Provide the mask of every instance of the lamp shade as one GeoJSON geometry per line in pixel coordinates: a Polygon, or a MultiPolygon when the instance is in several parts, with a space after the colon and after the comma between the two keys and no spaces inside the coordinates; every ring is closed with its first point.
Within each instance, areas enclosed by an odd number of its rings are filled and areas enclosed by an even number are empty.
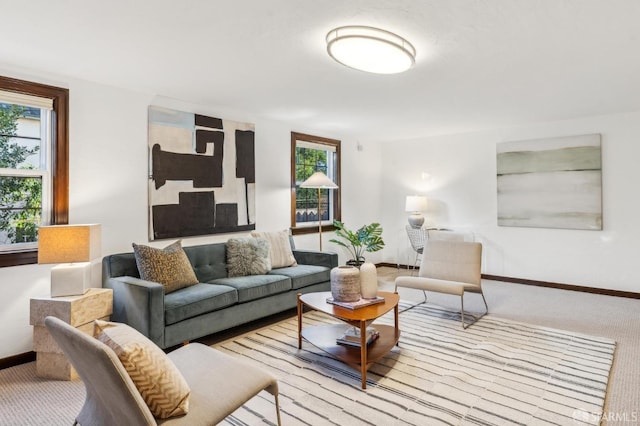
{"type": "Polygon", "coordinates": [[[426,197],[422,196],[406,196],[405,211],[408,212],[421,212],[427,210],[427,201],[426,197]]]}
{"type": "Polygon", "coordinates": [[[82,225],[59,225],[43,226],[39,228],[38,248],[38,264],[58,263],[89,262],[101,256],[101,224],[84,224],[82,225]]]}
{"type": "Polygon", "coordinates": [[[299,186],[302,188],[307,188],[332,189],[336,189],[339,187],[323,173],[318,171],[314,173],[306,180],[299,186]]]}

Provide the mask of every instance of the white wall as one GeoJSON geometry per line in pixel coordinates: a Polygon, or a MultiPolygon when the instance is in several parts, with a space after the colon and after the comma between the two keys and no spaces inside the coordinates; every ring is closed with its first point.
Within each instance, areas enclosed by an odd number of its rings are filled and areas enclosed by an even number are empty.
{"type": "MultiPolygon", "coordinates": [[[[379,173],[381,165],[381,147],[379,143],[354,141],[343,137],[341,145],[341,182],[342,220],[346,227],[354,230],[365,224],[380,222],[381,177],[379,173]]],[[[289,163],[282,165],[282,169],[272,170],[275,162],[281,163],[282,156],[286,156],[289,162],[290,145],[286,145],[286,152],[279,153],[279,158],[261,164],[270,173],[277,171],[279,175],[284,175],[272,186],[258,189],[258,198],[273,190],[283,194],[280,198],[265,200],[264,206],[280,206],[277,215],[281,220],[285,209],[287,214],[284,222],[280,220],[277,225],[268,226],[259,221],[258,226],[262,229],[273,229],[288,228],[290,224],[289,210],[290,202],[290,192],[289,188],[290,172],[289,163]],[[286,181],[286,187],[281,187],[286,181]]],[[[336,252],[339,256],[339,263],[344,264],[349,258],[349,254],[345,249],[330,242],[335,237],[334,232],[323,230],[322,234],[323,250],[336,252]]],[[[317,250],[319,246],[319,238],[318,233],[295,236],[295,243],[297,248],[317,250]]],[[[382,252],[368,253],[366,257],[368,261],[377,262],[381,261],[382,252]]],[[[323,136],[327,136],[322,131],[312,130],[306,131],[298,129],[291,130],[323,136]]],[[[285,137],[290,138],[288,129],[285,137]]],[[[259,177],[260,164],[257,171],[259,177]]]]}
{"type": "MultiPolygon", "coordinates": [[[[636,167],[640,153],[640,112],[475,133],[378,144],[342,138],[342,202],[343,220],[351,229],[376,221],[382,222],[387,248],[367,256],[373,262],[406,262],[408,244],[405,232],[404,196],[411,194],[426,194],[429,198],[428,224],[472,231],[485,245],[484,273],[638,292],[638,274],[632,266],[635,256],[634,244],[640,237],[636,219],[639,203],[634,184],[640,180],[640,168],[636,167]],[[503,141],[601,132],[603,145],[604,231],[579,231],[496,227],[495,143],[503,141]]],[[[196,105],[153,95],[47,74],[29,75],[17,70],[0,70],[3,75],[70,88],[70,223],[97,222],[103,225],[103,254],[131,251],[131,242],[147,243],[147,109],[150,104],[256,123],[257,224],[260,231],[289,228],[290,200],[290,130],[341,139],[340,135],[326,134],[320,129],[291,128],[285,123],[267,120],[224,107],[196,105]]],[[[0,358],[31,351],[31,327],[29,323],[29,298],[49,294],[49,264],[0,268],[0,358]]],[[[295,237],[298,248],[318,248],[318,234],[295,237]]],[[[185,245],[227,240],[230,234],[184,239],[185,245]]],[[[346,253],[328,242],[334,233],[323,233],[325,249],[339,251],[341,263],[347,259],[346,253]]],[[[163,246],[169,242],[159,241],[152,245],[163,246]]]]}
{"type": "MultiPolygon", "coordinates": [[[[147,176],[148,172],[147,135],[147,109],[150,104],[256,124],[256,194],[257,226],[259,230],[278,230],[290,227],[290,131],[298,131],[339,139],[340,135],[322,133],[322,129],[292,129],[287,124],[266,120],[241,112],[222,107],[196,105],[152,95],[46,74],[30,75],[14,70],[0,70],[3,75],[70,88],[70,223],[102,223],[102,254],[131,251],[131,242],[147,243],[147,176]]],[[[32,328],[29,324],[29,298],[49,295],[49,276],[51,265],[28,265],[0,269],[0,358],[31,351],[32,328]]],[[[357,152],[355,141],[343,140],[342,148],[343,154],[343,219],[348,223],[358,220],[374,220],[378,210],[379,186],[376,181],[379,168],[379,147],[373,144],[357,152]]],[[[232,234],[183,239],[183,245],[190,245],[227,240],[232,234]]],[[[296,237],[297,247],[314,249],[318,247],[318,235],[296,237]]],[[[336,249],[328,241],[334,234],[325,233],[324,250],[336,249]]],[[[165,246],[169,241],[157,241],[150,245],[165,246]]],[[[347,260],[341,252],[342,261],[347,260]]]]}
{"type": "Polygon", "coordinates": [[[640,274],[634,264],[637,259],[637,242],[640,238],[640,228],[637,224],[640,199],[637,195],[637,184],[640,180],[640,169],[637,165],[640,154],[640,112],[635,112],[481,132],[388,143],[381,146],[384,165],[382,172],[383,225],[397,234],[395,249],[386,249],[384,261],[395,262],[397,252],[404,264],[409,257],[404,227],[407,215],[404,211],[404,196],[417,193],[428,196],[427,225],[471,231],[484,245],[484,273],[505,276],[635,292],[640,292],[640,274]],[[498,227],[496,217],[496,142],[585,134],[598,133],[602,134],[603,180],[603,231],[592,231],[498,227]]]}

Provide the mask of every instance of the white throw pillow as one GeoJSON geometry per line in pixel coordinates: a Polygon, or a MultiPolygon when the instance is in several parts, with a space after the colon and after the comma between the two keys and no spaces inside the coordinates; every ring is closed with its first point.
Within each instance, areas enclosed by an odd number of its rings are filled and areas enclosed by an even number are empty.
{"type": "Polygon", "coordinates": [[[291,266],[296,266],[297,264],[296,260],[293,254],[289,238],[289,233],[287,229],[279,232],[262,232],[252,231],[251,233],[252,237],[266,239],[270,244],[270,248],[271,268],[279,268],[291,266]]]}

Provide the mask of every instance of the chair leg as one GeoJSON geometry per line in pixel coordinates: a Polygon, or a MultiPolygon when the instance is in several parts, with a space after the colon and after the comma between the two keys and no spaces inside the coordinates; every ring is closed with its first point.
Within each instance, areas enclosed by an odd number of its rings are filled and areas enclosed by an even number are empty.
{"type": "Polygon", "coordinates": [[[414,263],[411,275],[413,276],[414,275],[417,268],[417,264],[419,259],[419,254],[420,253],[416,252],[416,257],[415,255],[414,263]]]}
{"type": "Polygon", "coordinates": [[[481,294],[485,307],[485,314],[488,313],[488,306],[485,298],[483,293],[481,291],[480,295],[481,294]]]}
{"type": "MultiPolygon", "coordinates": [[[[425,290],[421,290],[423,291],[424,300],[423,301],[412,305],[402,310],[398,312],[401,313],[402,313],[414,308],[415,307],[426,303],[427,301],[427,295],[425,290]]],[[[397,287],[396,285],[395,291],[397,294],[397,287]]]]}
{"type": "Polygon", "coordinates": [[[274,396],[275,400],[275,404],[277,416],[277,425],[280,426],[281,426],[281,417],[280,413],[279,400],[278,394],[277,392],[274,396]]]}
{"type": "Polygon", "coordinates": [[[481,291],[480,293],[485,306],[485,312],[478,316],[473,315],[469,314],[470,317],[473,318],[473,321],[467,325],[465,324],[464,317],[464,297],[465,291],[461,296],[461,320],[463,329],[466,329],[488,313],[488,306],[485,298],[483,293],[481,291]]]}

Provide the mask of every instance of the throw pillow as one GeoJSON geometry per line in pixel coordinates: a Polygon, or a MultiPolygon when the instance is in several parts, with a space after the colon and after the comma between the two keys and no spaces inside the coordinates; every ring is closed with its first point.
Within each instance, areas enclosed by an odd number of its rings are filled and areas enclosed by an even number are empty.
{"type": "Polygon", "coordinates": [[[227,268],[229,277],[267,274],[271,269],[271,262],[269,254],[269,242],[261,238],[231,238],[226,242],[227,256],[227,268]]]}
{"type": "Polygon", "coordinates": [[[270,242],[270,249],[271,267],[274,268],[293,266],[298,265],[293,254],[289,238],[289,234],[288,230],[279,231],[279,232],[258,232],[254,231],[250,234],[256,238],[263,238],[270,242]]]}
{"type": "Polygon", "coordinates": [[[192,266],[181,246],[181,241],[179,240],[163,249],[152,248],[148,246],[133,244],[134,254],[141,279],[160,283],[164,286],[165,294],[167,294],[182,288],[199,283],[192,266]]]}
{"type": "Polygon", "coordinates": [[[160,348],[139,332],[126,324],[95,320],[94,336],[113,350],[117,355],[138,390],[154,416],[162,419],[175,416],[187,414],[189,407],[190,388],[180,372],[170,359],[160,348]]]}

